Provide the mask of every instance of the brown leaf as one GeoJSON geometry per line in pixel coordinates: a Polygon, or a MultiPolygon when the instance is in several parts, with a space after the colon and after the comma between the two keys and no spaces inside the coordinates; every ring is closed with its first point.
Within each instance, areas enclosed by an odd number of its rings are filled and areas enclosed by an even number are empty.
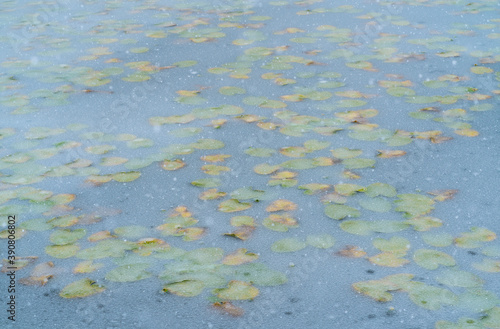
{"type": "Polygon", "coordinates": [[[36,261],[36,259],[39,257],[35,256],[30,256],[26,257],[16,257],[13,264],[11,264],[9,260],[5,259],[2,260],[2,267],[1,272],[5,272],[16,271],[20,270],[36,261]]]}
{"type": "Polygon", "coordinates": [[[254,226],[242,225],[244,226],[241,226],[236,230],[231,233],[226,233],[223,235],[240,239],[241,240],[245,240],[249,239],[255,228],[254,226]]]}
{"type": "Polygon", "coordinates": [[[401,150],[376,150],[380,153],[377,154],[377,157],[383,158],[387,158],[400,157],[405,155],[406,153],[405,151],[401,150]]]}
{"type": "Polygon", "coordinates": [[[217,302],[213,304],[213,307],[220,311],[228,314],[232,316],[237,317],[241,316],[246,312],[241,308],[236,306],[231,303],[226,301],[221,301],[223,302],[217,302]]]}
{"type": "Polygon", "coordinates": [[[348,245],[344,247],[345,248],[335,253],[336,255],[344,257],[354,258],[358,258],[362,257],[366,255],[366,252],[362,249],[356,246],[348,245]]]}
{"type": "Polygon", "coordinates": [[[29,285],[45,285],[49,280],[53,278],[53,277],[56,272],[53,262],[46,262],[37,265],[32,271],[30,277],[22,278],[18,281],[22,284],[29,285]]]}
{"type": "Polygon", "coordinates": [[[453,198],[456,193],[458,193],[458,190],[456,189],[451,189],[447,190],[435,190],[428,192],[428,194],[436,196],[434,198],[435,201],[443,201],[448,200],[453,198]]]}

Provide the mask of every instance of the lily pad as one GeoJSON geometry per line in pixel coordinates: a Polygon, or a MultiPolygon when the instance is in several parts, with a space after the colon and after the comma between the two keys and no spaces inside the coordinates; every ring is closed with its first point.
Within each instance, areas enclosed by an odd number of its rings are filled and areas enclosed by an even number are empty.
{"type": "Polygon", "coordinates": [[[440,265],[447,266],[454,266],[456,263],[452,256],[440,251],[428,249],[419,249],[414,253],[413,258],[416,263],[420,266],[430,270],[436,270],[440,265]]]}
{"type": "Polygon", "coordinates": [[[360,211],[356,209],[346,205],[332,204],[330,204],[325,206],[325,214],[329,217],[333,219],[340,220],[344,219],[346,217],[359,217],[360,215],[360,211]]]}
{"type": "Polygon", "coordinates": [[[71,244],[82,238],[86,235],[86,230],[84,229],[77,229],[73,230],[65,229],[63,230],[58,230],[51,234],[50,237],[50,241],[55,244],[58,245],[64,245],[71,244]]]}
{"type": "Polygon", "coordinates": [[[250,283],[236,280],[233,280],[228,283],[228,288],[214,289],[213,293],[217,295],[220,299],[238,300],[242,300],[253,299],[259,295],[259,290],[251,285],[250,283]]]}
{"type": "Polygon", "coordinates": [[[218,210],[222,212],[233,212],[242,211],[247,209],[251,207],[250,203],[241,202],[236,199],[230,199],[220,203],[218,207],[218,210]]]}
{"type": "Polygon", "coordinates": [[[360,198],[359,203],[363,208],[376,212],[386,212],[390,211],[392,206],[391,204],[392,203],[387,200],[383,198],[377,197],[373,197],[375,198],[367,198],[361,199],[360,198]]]}
{"type": "Polygon", "coordinates": [[[121,266],[116,268],[112,270],[107,273],[105,278],[110,281],[119,282],[129,282],[136,281],[144,279],[151,277],[151,274],[145,270],[151,265],[147,264],[140,263],[138,264],[133,264],[121,266]]]}
{"type": "Polygon", "coordinates": [[[59,294],[62,298],[81,298],[93,295],[104,291],[105,287],[98,284],[90,279],[86,278],[87,279],[82,279],[74,282],[64,287],[59,294]]]}
{"type": "Polygon", "coordinates": [[[317,248],[320,248],[325,249],[330,248],[335,244],[335,240],[331,235],[327,234],[320,234],[318,235],[311,235],[307,236],[306,240],[307,244],[317,248]]]}
{"type": "Polygon", "coordinates": [[[272,244],[271,249],[272,251],[277,252],[293,252],[298,251],[304,249],[307,245],[306,243],[295,238],[286,238],[277,241],[272,244]]]}
{"type": "Polygon", "coordinates": [[[183,281],[171,283],[164,285],[163,291],[169,293],[184,297],[193,297],[201,294],[205,287],[204,282],[197,280],[185,280],[183,281]]]}

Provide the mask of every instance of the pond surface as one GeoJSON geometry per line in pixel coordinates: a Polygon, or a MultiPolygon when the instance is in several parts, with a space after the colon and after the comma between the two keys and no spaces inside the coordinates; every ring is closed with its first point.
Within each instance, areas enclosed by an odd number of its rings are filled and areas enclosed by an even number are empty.
{"type": "Polygon", "coordinates": [[[2,303],[8,302],[9,267],[15,266],[15,323],[3,312],[0,326],[10,328],[418,328],[500,328],[500,246],[499,242],[500,122],[500,8],[497,1],[404,0],[400,1],[140,1],[3,1],[0,5],[0,208],[2,272],[2,303]],[[15,263],[7,262],[9,241],[15,241],[15,263]],[[15,236],[9,235],[8,216],[16,216],[15,236]]]}

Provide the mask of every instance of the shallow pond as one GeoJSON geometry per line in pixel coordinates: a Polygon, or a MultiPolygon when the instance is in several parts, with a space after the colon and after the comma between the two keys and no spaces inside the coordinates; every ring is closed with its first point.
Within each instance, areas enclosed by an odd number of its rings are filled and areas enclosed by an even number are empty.
{"type": "Polygon", "coordinates": [[[2,305],[15,312],[3,312],[0,326],[11,328],[327,328],[500,328],[500,253],[499,234],[500,134],[499,100],[500,90],[500,8],[497,1],[404,0],[400,1],[206,1],[45,0],[39,1],[3,1],[0,5],[0,206],[2,273],[2,305]]]}

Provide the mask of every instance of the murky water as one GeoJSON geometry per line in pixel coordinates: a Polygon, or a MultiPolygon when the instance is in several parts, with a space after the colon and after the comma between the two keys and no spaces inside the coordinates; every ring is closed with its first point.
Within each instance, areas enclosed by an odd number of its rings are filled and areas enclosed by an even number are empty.
{"type": "MultiPolygon", "coordinates": [[[[8,257],[8,216],[16,216],[16,263],[2,262],[3,272],[16,265],[15,323],[4,313],[1,326],[24,328],[135,328],[158,327],[181,328],[500,328],[500,246],[497,242],[500,174],[499,117],[500,9],[496,1],[255,1],[54,1],[4,1],[0,6],[0,110],[0,199],[2,259],[8,257]]],[[[10,299],[9,278],[2,273],[2,302],[10,299]]]]}

